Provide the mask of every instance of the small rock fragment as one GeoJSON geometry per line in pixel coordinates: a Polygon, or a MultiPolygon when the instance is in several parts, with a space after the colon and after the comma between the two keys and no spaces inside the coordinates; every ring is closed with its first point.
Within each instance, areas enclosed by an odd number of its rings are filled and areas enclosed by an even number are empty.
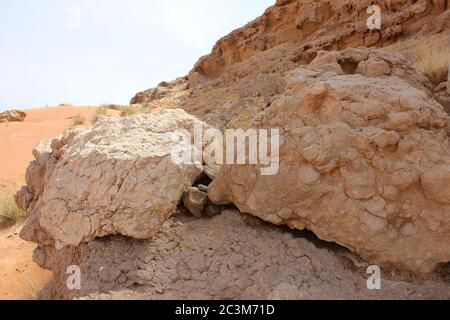
{"type": "Polygon", "coordinates": [[[204,208],[207,202],[208,198],[207,194],[206,193],[199,190],[198,188],[193,187],[186,191],[183,196],[182,199],[184,205],[192,215],[198,218],[201,218],[203,214],[204,208]]]}

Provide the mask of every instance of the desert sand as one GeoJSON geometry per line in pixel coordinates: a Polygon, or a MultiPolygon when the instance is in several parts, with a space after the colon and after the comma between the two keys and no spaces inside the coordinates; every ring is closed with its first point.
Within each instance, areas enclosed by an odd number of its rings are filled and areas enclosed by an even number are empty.
{"type": "Polygon", "coordinates": [[[86,119],[87,124],[95,112],[95,107],[49,107],[29,110],[25,110],[27,116],[24,122],[0,123],[0,150],[2,150],[2,156],[0,160],[0,182],[5,183],[22,184],[24,181],[24,174],[27,166],[33,158],[31,152],[35,144],[40,140],[53,137],[62,133],[72,125],[72,117],[79,115],[86,119]]]}
{"type": "MultiPolygon", "coordinates": [[[[29,163],[33,158],[31,152],[35,144],[41,140],[59,135],[72,126],[72,118],[80,115],[89,123],[95,112],[95,107],[49,107],[40,109],[25,110],[27,116],[24,122],[0,123],[0,149],[2,153],[0,160],[0,183],[15,189],[24,183],[25,171],[29,163]]],[[[41,269],[32,260],[32,253],[37,245],[21,240],[18,235],[21,227],[12,227],[7,229],[0,230],[0,299],[36,299],[38,293],[51,277],[51,272],[41,269]]]]}

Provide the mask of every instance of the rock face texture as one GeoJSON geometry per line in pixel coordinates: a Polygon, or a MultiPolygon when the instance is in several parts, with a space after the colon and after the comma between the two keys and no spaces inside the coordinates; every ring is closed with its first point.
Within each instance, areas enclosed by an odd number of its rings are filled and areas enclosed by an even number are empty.
{"type": "Polygon", "coordinates": [[[92,128],[74,131],[48,142],[43,142],[34,149],[35,160],[27,170],[27,187],[23,188],[16,197],[19,204],[28,211],[29,219],[21,234],[24,239],[42,244],[54,245],[57,250],[69,246],[76,246],[100,237],[111,235],[122,235],[138,239],[147,239],[152,237],[160,227],[174,212],[183,192],[188,189],[202,172],[202,167],[197,165],[176,165],[171,158],[171,152],[175,145],[172,134],[176,129],[183,128],[190,129],[195,119],[181,110],[169,110],[161,112],[121,119],[104,118],[92,128]]]}
{"type": "Polygon", "coordinates": [[[226,210],[214,218],[200,220],[182,214],[174,216],[165,223],[152,241],[140,241],[118,236],[95,240],[76,248],[70,247],[58,251],[51,247],[40,246],[35,255],[36,262],[54,271],[54,278],[43,293],[43,298],[63,299],[74,298],[104,299],[322,299],[450,299],[448,285],[441,280],[431,278],[420,284],[409,283],[408,277],[402,276],[391,277],[385,273],[383,279],[383,290],[367,290],[366,264],[344,250],[330,247],[320,247],[305,235],[298,235],[261,223],[258,219],[243,215],[235,210],[226,210]],[[81,290],[67,290],[67,266],[76,265],[81,268],[81,290]]]}
{"type": "Polygon", "coordinates": [[[23,122],[26,117],[27,116],[25,112],[17,110],[8,110],[10,111],[1,112],[0,115],[0,122],[23,122]]]}
{"type": "MultiPolygon", "coordinates": [[[[255,114],[261,112],[275,101],[286,89],[286,78],[293,69],[307,66],[321,50],[340,50],[350,47],[384,47],[410,40],[421,40],[432,35],[445,34],[450,24],[449,2],[428,0],[414,1],[405,0],[393,1],[327,1],[300,0],[302,1],[280,1],[270,8],[259,18],[218,41],[211,54],[200,59],[187,78],[180,78],[172,82],[164,82],[156,88],[138,94],[133,100],[141,102],[151,108],[180,108],[212,125],[222,129],[226,127],[245,127],[255,114]],[[367,30],[367,20],[371,16],[367,12],[368,6],[373,3],[379,5],[382,13],[382,30],[367,30]]],[[[447,105],[450,101],[448,97],[441,96],[440,103],[447,105]]],[[[403,51],[396,48],[395,52],[403,51]]]]}
{"type": "MultiPolygon", "coordinates": [[[[130,103],[131,105],[136,104],[148,104],[156,100],[163,100],[167,96],[182,91],[187,88],[187,77],[183,77],[170,82],[163,82],[159,84],[156,88],[152,88],[136,94],[131,100],[130,103]]],[[[167,102],[160,104],[167,107],[167,102]]]]}
{"type": "Polygon", "coordinates": [[[379,1],[361,0],[357,1],[339,0],[279,0],[260,17],[218,41],[210,54],[200,59],[192,72],[205,76],[217,76],[224,72],[229,66],[243,61],[257,52],[264,51],[286,43],[298,43],[297,49],[300,56],[309,62],[319,50],[337,50],[348,47],[371,46],[379,46],[396,41],[399,36],[405,37],[413,35],[421,30],[423,26],[448,9],[448,3],[444,0],[435,1],[429,0],[411,1],[407,0],[387,1],[379,1]],[[367,11],[368,7],[374,3],[380,7],[382,15],[382,30],[367,30],[367,20],[370,16],[367,11]]]}
{"type": "Polygon", "coordinates": [[[252,214],[275,224],[285,224],[296,229],[310,229],[323,240],[339,243],[356,252],[369,261],[418,273],[432,272],[441,264],[450,260],[450,217],[449,176],[450,172],[449,117],[428,91],[429,81],[397,58],[376,50],[364,49],[350,49],[340,52],[320,52],[307,69],[296,69],[291,74],[286,93],[277,100],[258,118],[248,126],[259,128],[281,128],[285,135],[280,149],[280,173],[274,176],[261,176],[256,166],[224,165],[208,190],[210,199],[217,204],[233,203],[243,212],[252,214]]]}

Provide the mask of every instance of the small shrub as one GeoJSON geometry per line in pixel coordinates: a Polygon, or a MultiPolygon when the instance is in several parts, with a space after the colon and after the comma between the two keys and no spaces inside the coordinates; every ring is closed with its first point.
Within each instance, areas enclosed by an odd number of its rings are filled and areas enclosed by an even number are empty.
{"type": "Polygon", "coordinates": [[[103,108],[117,111],[122,111],[120,110],[124,107],[122,105],[110,104],[104,104],[100,106],[103,107],[103,108]]]}
{"type": "Polygon", "coordinates": [[[100,119],[98,118],[104,117],[108,115],[107,112],[107,108],[102,106],[97,108],[96,109],[95,114],[93,116],[91,120],[91,123],[94,124],[100,119]]]}
{"type": "Polygon", "coordinates": [[[80,114],[76,115],[75,117],[71,118],[72,120],[72,127],[79,126],[85,124],[85,118],[80,114]]]}
{"type": "Polygon", "coordinates": [[[409,40],[394,45],[388,48],[392,51],[398,51],[402,53],[413,62],[414,66],[420,71],[429,77],[429,78],[436,83],[444,82],[447,77],[448,71],[448,67],[450,64],[450,32],[445,32],[424,39],[416,40],[418,39],[409,40]]]}
{"type": "Polygon", "coordinates": [[[15,201],[14,196],[12,189],[4,186],[0,186],[0,226],[11,224],[19,224],[26,220],[26,213],[18,207],[15,201]]]}
{"type": "Polygon", "coordinates": [[[135,105],[123,106],[121,109],[121,117],[127,117],[132,116],[138,114],[148,113],[149,112],[148,108],[143,107],[142,105],[136,104],[135,105]]]}

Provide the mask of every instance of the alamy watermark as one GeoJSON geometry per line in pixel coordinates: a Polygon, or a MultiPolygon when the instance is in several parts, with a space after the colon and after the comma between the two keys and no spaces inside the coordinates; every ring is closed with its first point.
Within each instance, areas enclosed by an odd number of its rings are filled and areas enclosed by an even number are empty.
{"type": "Polygon", "coordinates": [[[67,268],[66,273],[68,276],[66,284],[68,289],[71,290],[81,290],[81,271],[80,267],[75,265],[72,265],[67,268]]]}
{"type": "Polygon", "coordinates": [[[178,129],[172,134],[172,139],[176,146],[172,149],[171,156],[173,161],[178,164],[196,164],[221,165],[225,164],[230,165],[260,165],[260,174],[266,176],[270,176],[278,174],[280,162],[280,129],[227,129],[224,134],[219,129],[211,128],[204,130],[202,122],[194,122],[194,136],[188,129],[178,129]]]}
{"type": "Polygon", "coordinates": [[[381,12],[381,8],[376,5],[372,5],[368,7],[367,12],[367,13],[372,15],[367,19],[367,28],[370,30],[381,30],[382,23],[381,12]]]}
{"type": "Polygon", "coordinates": [[[367,281],[367,288],[370,290],[381,290],[381,282],[382,280],[381,269],[380,267],[376,265],[371,265],[373,266],[369,266],[367,270],[367,274],[371,274],[367,281]]]}

